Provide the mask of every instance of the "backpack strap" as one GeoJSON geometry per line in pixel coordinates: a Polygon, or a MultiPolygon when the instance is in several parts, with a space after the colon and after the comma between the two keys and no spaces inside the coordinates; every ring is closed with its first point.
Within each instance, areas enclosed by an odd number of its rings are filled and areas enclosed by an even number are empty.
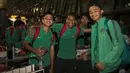
{"type": "Polygon", "coordinates": [[[56,39],[57,38],[56,34],[52,32],[53,36],[53,39],[56,39]]]}
{"type": "Polygon", "coordinates": [[[77,27],[77,34],[75,35],[76,39],[80,34],[81,30],[80,28],[80,24],[78,24],[77,27]]]}
{"type": "Polygon", "coordinates": [[[55,33],[52,32],[52,36],[53,35],[50,40],[51,40],[51,43],[55,42],[53,41],[57,39],[55,38],[57,38],[55,33]]]}
{"type": "Polygon", "coordinates": [[[34,34],[34,40],[37,38],[40,32],[40,27],[36,27],[36,32],[34,34]]]}
{"type": "MultiPolygon", "coordinates": [[[[34,38],[35,40],[38,36],[40,32],[40,27],[36,27],[36,32],[34,34],[34,38]]],[[[53,39],[56,39],[57,38],[55,33],[53,33],[53,29],[51,29],[51,31],[53,35],[53,39]]]]}
{"type": "Polygon", "coordinates": [[[67,27],[66,28],[66,24],[64,24],[64,27],[63,25],[62,29],[60,33],[60,37],[63,35],[67,27]]]}
{"type": "MultiPolygon", "coordinates": [[[[108,29],[106,30],[112,42],[112,37],[110,33],[110,31],[108,25],[108,21],[110,20],[106,19],[104,23],[104,26],[108,29]]],[[[116,39],[118,40],[117,33],[117,32],[116,28],[117,30],[114,20],[111,20],[112,23],[114,28],[113,27],[114,30],[116,39]]]]}
{"type": "MultiPolygon", "coordinates": [[[[34,31],[34,28],[37,28],[36,29],[36,31],[35,31],[33,39],[31,43],[29,44],[32,45],[34,41],[38,36],[40,32],[40,27],[35,27],[31,27],[33,28],[32,30],[34,31]]],[[[32,33],[31,31],[30,35],[32,33]]]]}
{"type": "Polygon", "coordinates": [[[104,25],[109,36],[112,42],[112,37],[109,30],[108,23],[109,19],[106,19],[104,23],[104,25]]]}
{"type": "Polygon", "coordinates": [[[57,34],[54,32],[52,28],[51,27],[51,31],[53,35],[53,39],[54,41],[57,37],[57,34]]]}
{"type": "MultiPolygon", "coordinates": [[[[75,27],[77,27],[77,34],[75,35],[76,39],[80,34],[81,29],[80,28],[80,24],[79,24],[75,27]]],[[[60,33],[60,37],[63,35],[66,30],[67,27],[65,23],[60,33]]]]}
{"type": "Polygon", "coordinates": [[[25,28],[27,31],[28,29],[28,25],[26,23],[25,28]]]}
{"type": "Polygon", "coordinates": [[[14,27],[12,25],[10,28],[10,35],[11,37],[14,33],[14,27]]]}

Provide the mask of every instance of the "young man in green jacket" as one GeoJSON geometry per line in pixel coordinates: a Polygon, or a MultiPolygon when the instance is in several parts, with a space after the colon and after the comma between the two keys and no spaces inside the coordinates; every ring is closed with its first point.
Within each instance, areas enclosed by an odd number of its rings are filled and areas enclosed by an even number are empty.
{"type": "Polygon", "coordinates": [[[107,21],[107,26],[105,25],[105,21],[107,20],[106,18],[102,16],[103,12],[103,11],[99,5],[93,4],[95,5],[90,6],[89,10],[89,14],[92,20],[95,21],[94,25],[92,27],[91,43],[92,45],[91,44],[92,52],[92,66],[96,68],[100,73],[118,73],[118,68],[122,60],[121,59],[121,55],[124,47],[124,43],[123,38],[120,27],[116,21],[110,20],[107,21]],[[110,35],[109,33],[110,31],[110,35]]]}

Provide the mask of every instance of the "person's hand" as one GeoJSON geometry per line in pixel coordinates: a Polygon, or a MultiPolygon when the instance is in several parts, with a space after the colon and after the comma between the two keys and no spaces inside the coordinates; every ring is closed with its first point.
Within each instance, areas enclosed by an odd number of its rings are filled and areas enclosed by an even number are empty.
{"type": "Polygon", "coordinates": [[[34,52],[37,54],[37,55],[41,57],[41,56],[45,55],[45,51],[43,50],[37,49],[36,48],[34,52]]]}
{"type": "Polygon", "coordinates": [[[84,52],[83,56],[82,54],[82,57],[84,61],[88,61],[89,59],[88,53],[87,52],[84,52]]]}
{"type": "Polygon", "coordinates": [[[95,65],[96,67],[99,71],[105,70],[104,69],[104,65],[100,62],[99,62],[95,65]]]}

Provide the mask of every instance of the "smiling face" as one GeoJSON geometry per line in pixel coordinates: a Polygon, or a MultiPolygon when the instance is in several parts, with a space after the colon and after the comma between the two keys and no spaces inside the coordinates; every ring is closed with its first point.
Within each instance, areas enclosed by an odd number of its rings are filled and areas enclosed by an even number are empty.
{"type": "Polygon", "coordinates": [[[100,20],[102,18],[103,10],[97,6],[91,6],[89,9],[89,14],[92,20],[96,21],[96,22],[100,20]]]}
{"type": "Polygon", "coordinates": [[[82,16],[81,20],[81,24],[87,24],[88,23],[88,19],[87,16],[82,16]]]}
{"type": "Polygon", "coordinates": [[[66,21],[66,23],[69,28],[73,28],[75,24],[75,17],[70,15],[68,15],[66,21]]]}
{"type": "Polygon", "coordinates": [[[48,27],[51,27],[53,23],[53,16],[50,14],[45,14],[47,15],[43,16],[42,21],[43,24],[48,27]]]}

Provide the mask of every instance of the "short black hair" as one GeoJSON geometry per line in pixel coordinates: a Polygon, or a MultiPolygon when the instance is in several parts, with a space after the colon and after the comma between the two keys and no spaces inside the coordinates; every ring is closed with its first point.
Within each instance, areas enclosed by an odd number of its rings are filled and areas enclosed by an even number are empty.
{"type": "Polygon", "coordinates": [[[56,17],[61,18],[61,15],[55,15],[55,19],[56,17]]]}
{"type": "Polygon", "coordinates": [[[42,15],[42,19],[45,15],[49,14],[53,16],[54,19],[53,13],[51,12],[46,12],[42,15]]]}
{"type": "Polygon", "coordinates": [[[67,15],[66,20],[68,16],[73,16],[75,19],[76,17],[75,13],[71,12],[68,14],[67,15]]]}
{"type": "Polygon", "coordinates": [[[14,23],[14,27],[19,26],[25,24],[24,22],[20,20],[16,20],[14,23]]]}
{"type": "Polygon", "coordinates": [[[83,16],[87,16],[85,17],[89,18],[89,16],[87,12],[83,12],[85,13],[81,13],[81,17],[80,18],[82,18],[83,16]]]}
{"type": "Polygon", "coordinates": [[[103,9],[101,5],[97,3],[93,4],[92,3],[89,7],[90,9],[91,6],[95,6],[101,8],[99,9],[103,9]]]}

